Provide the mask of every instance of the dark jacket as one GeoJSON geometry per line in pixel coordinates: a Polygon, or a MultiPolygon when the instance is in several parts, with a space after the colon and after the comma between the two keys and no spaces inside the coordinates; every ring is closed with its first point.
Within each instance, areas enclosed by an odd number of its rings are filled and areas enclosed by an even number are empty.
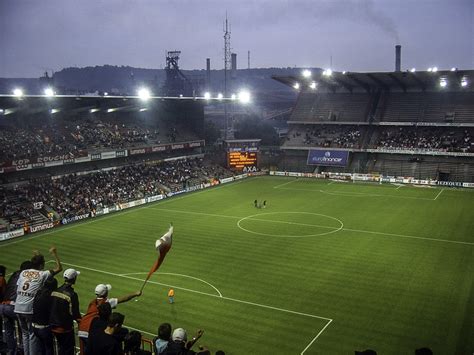
{"type": "Polygon", "coordinates": [[[59,332],[64,331],[68,332],[73,330],[73,320],[80,321],[81,317],[79,306],[79,301],[78,296],[70,284],[66,283],[51,293],[52,299],[50,318],[50,325],[52,326],[53,332],[58,327],[59,332]]]}

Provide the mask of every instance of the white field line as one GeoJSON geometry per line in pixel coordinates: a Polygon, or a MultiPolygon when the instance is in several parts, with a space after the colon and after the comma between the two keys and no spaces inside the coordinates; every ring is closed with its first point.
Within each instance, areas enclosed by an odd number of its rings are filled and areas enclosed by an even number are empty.
{"type": "MultiPolygon", "coordinates": [[[[220,295],[210,294],[194,290],[184,288],[174,287],[177,289],[205,295],[230,301],[262,308],[269,309],[286,313],[312,318],[319,319],[327,321],[326,325],[322,328],[306,347],[300,354],[304,354],[309,347],[311,346],[333,321],[333,319],[319,316],[307,313],[300,312],[262,304],[241,300],[220,295]]],[[[139,281],[144,281],[143,279],[127,276],[123,274],[119,274],[97,269],[87,267],[69,263],[62,262],[62,264],[71,266],[79,270],[83,269],[105,274],[139,281]]],[[[164,286],[170,287],[170,285],[163,284],[158,282],[148,281],[148,283],[156,284],[164,286]]],[[[128,326],[128,328],[134,329],[150,335],[154,335],[154,334],[138,329],[133,328],[128,326]]],[[[53,262],[52,260],[47,262],[53,262]]]]}
{"type": "MultiPolygon", "coordinates": [[[[342,231],[360,232],[361,233],[376,234],[395,237],[414,239],[426,240],[440,242],[469,245],[474,245],[474,242],[468,242],[452,240],[423,237],[407,235],[390,233],[374,231],[362,230],[346,228],[341,228],[342,231]]],[[[153,208],[153,209],[176,213],[192,214],[199,215],[216,217],[236,219],[241,219],[242,217],[226,215],[209,214],[202,212],[185,211],[179,210],[160,208],[153,208]]],[[[272,221],[272,220],[252,218],[252,220],[256,220],[273,223],[281,223],[295,225],[310,226],[322,228],[333,229],[336,227],[327,226],[307,224],[294,222],[276,221],[272,221]]]]}
{"type": "Polygon", "coordinates": [[[444,190],[444,188],[439,191],[439,192],[433,200],[437,200],[437,199],[441,194],[444,190]]]}
{"type": "Polygon", "coordinates": [[[329,186],[335,183],[337,181],[334,180],[330,182],[326,185],[329,186]]]}
{"type": "MultiPolygon", "coordinates": [[[[187,278],[194,279],[206,284],[212,288],[217,292],[220,297],[223,297],[221,292],[215,286],[208,282],[199,278],[193,277],[193,276],[175,273],[159,272],[158,271],[157,275],[170,275],[181,276],[187,278]]],[[[119,276],[139,275],[144,274],[149,274],[146,272],[139,272],[135,273],[130,273],[120,274],[119,276]]]]}
{"type": "Polygon", "coordinates": [[[403,185],[399,185],[396,189],[396,190],[400,189],[403,185]]]}
{"type": "Polygon", "coordinates": [[[281,186],[285,186],[287,185],[295,182],[299,180],[296,178],[294,179],[289,181],[285,183],[274,186],[272,187],[275,189],[277,189],[281,187],[281,186]]]}
{"type": "Polygon", "coordinates": [[[364,193],[356,192],[334,191],[327,191],[319,189],[320,190],[311,189],[289,188],[278,188],[283,190],[298,191],[305,191],[325,193],[326,194],[340,196],[366,197],[389,197],[400,198],[411,199],[422,200],[433,201],[433,198],[427,198],[408,196],[392,195],[378,194],[364,193]]]}
{"type": "Polygon", "coordinates": [[[331,323],[332,321],[333,320],[329,320],[328,322],[321,330],[311,341],[301,353],[301,355],[303,355],[306,351],[318,338],[331,323]]]}
{"type": "Polygon", "coordinates": [[[107,219],[118,217],[122,216],[126,214],[137,212],[142,209],[146,209],[151,208],[158,203],[161,205],[174,201],[193,196],[206,192],[238,184],[245,180],[240,180],[231,184],[221,185],[199,191],[189,193],[176,197],[168,198],[164,200],[157,201],[146,205],[138,206],[128,209],[130,210],[116,212],[103,216],[96,218],[90,218],[88,221],[72,223],[71,225],[58,227],[46,232],[41,233],[23,238],[19,238],[9,242],[7,241],[0,243],[0,248],[14,244],[20,243],[48,235],[57,233],[58,232],[74,228],[100,221],[107,219]]]}

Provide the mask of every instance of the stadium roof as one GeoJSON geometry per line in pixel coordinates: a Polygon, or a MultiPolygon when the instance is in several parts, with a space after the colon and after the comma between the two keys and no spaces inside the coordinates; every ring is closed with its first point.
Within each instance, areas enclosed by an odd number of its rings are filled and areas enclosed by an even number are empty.
{"type": "Polygon", "coordinates": [[[406,91],[474,91],[474,70],[445,70],[441,71],[431,69],[431,71],[412,71],[390,72],[369,72],[365,73],[351,72],[336,72],[334,71],[329,74],[325,71],[321,71],[313,73],[309,77],[307,73],[296,76],[272,76],[272,78],[284,84],[300,90],[308,91],[312,89],[323,88],[333,92],[346,91],[350,92],[363,90],[367,92],[371,92],[379,90],[406,91]],[[309,86],[313,83],[313,87],[309,86]]]}

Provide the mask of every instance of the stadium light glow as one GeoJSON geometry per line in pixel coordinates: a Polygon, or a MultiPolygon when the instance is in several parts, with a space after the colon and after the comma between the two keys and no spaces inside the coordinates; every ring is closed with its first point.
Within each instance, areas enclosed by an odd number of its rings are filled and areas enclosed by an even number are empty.
{"type": "Polygon", "coordinates": [[[58,109],[54,109],[54,108],[50,110],[50,113],[53,114],[60,112],[60,110],[58,109]]]}
{"type": "Polygon", "coordinates": [[[117,110],[116,108],[109,108],[108,110],[107,108],[107,113],[111,113],[117,110]]]}
{"type": "Polygon", "coordinates": [[[100,111],[100,109],[98,108],[92,108],[92,110],[91,108],[89,112],[92,113],[100,111]]]}
{"type": "Polygon", "coordinates": [[[139,112],[142,112],[147,111],[147,108],[141,108],[140,107],[139,112]]]}
{"type": "Polygon", "coordinates": [[[456,67],[453,67],[449,70],[453,72],[457,71],[457,68],[456,67]]]}
{"type": "Polygon", "coordinates": [[[210,100],[211,96],[212,95],[208,92],[205,92],[204,95],[204,99],[206,100],[210,100]]]}
{"type": "Polygon", "coordinates": [[[429,67],[427,70],[428,72],[432,72],[433,70],[433,68],[429,67]]]}
{"type": "Polygon", "coordinates": [[[183,98],[183,94],[181,94],[180,93],[179,98],[183,98]]]}
{"type": "Polygon", "coordinates": [[[17,88],[13,90],[13,95],[17,97],[22,97],[24,95],[23,91],[19,88],[17,88]]]}
{"type": "Polygon", "coordinates": [[[461,86],[463,87],[467,87],[468,83],[466,79],[462,79],[461,82],[461,86]]]}
{"type": "Polygon", "coordinates": [[[218,100],[222,100],[223,98],[223,94],[221,93],[219,93],[217,97],[218,100]]]}
{"type": "Polygon", "coordinates": [[[346,71],[343,71],[342,74],[345,75],[346,73],[346,71]]]}
{"type": "Polygon", "coordinates": [[[44,89],[44,95],[47,97],[53,97],[55,94],[54,90],[51,88],[49,87],[44,89]]]}
{"type": "Polygon", "coordinates": [[[0,114],[3,114],[4,112],[4,110],[2,109],[0,109],[0,114]]]}
{"type": "Polygon", "coordinates": [[[104,91],[103,96],[108,96],[108,94],[109,93],[105,92],[104,91]]]}
{"type": "Polygon", "coordinates": [[[141,100],[145,101],[149,99],[151,96],[151,95],[150,91],[146,88],[140,88],[138,92],[138,96],[141,100]]]}
{"type": "Polygon", "coordinates": [[[444,88],[447,86],[447,81],[445,79],[441,79],[440,81],[440,85],[443,89],[444,88]]]}
{"type": "Polygon", "coordinates": [[[314,88],[315,90],[317,86],[316,82],[312,82],[310,85],[310,88],[314,90],[314,88]]]}
{"type": "Polygon", "coordinates": [[[416,72],[416,68],[411,68],[410,71],[411,73],[415,73],[416,72]]]}
{"type": "Polygon", "coordinates": [[[437,72],[438,70],[438,69],[436,66],[432,68],[432,72],[437,72]]]}
{"type": "Polygon", "coordinates": [[[307,78],[311,77],[312,74],[310,70],[306,69],[302,71],[302,73],[303,77],[307,78]]]}
{"type": "Polygon", "coordinates": [[[325,76],[331,76],[333,72],[332,71],[331,69],[328,69],[324,70],[322,74],[325,76]]]}
{"type": "Polygon", "coordinates": [[[235,100],[236,98],[236,94],[232,94],[231,96],[231,100],[235,100]]]}
{"type": "Polygon", "coordinates": [[[249,103],[251,99],[250,94],[248,91],[242,91],[238,94],[238,98],[241,103],[245,104],[249,103]]]}
{"type": "Polygon", "coordinates": [[[294,89],[298,90],[300,88],[300,84],[299,83],[295,83],[293,86],[294,89]]]}

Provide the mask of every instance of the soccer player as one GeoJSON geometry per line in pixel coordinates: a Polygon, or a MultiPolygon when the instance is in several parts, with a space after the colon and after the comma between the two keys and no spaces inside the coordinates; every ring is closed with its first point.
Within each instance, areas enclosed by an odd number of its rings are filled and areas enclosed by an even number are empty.
{"type": "Polygon", "coordinates": [[[174,303],[174,294],[175,294],[173,289],[172,288],[168,291],[168,295],[169,303],[172,304],[174,303]]]}

